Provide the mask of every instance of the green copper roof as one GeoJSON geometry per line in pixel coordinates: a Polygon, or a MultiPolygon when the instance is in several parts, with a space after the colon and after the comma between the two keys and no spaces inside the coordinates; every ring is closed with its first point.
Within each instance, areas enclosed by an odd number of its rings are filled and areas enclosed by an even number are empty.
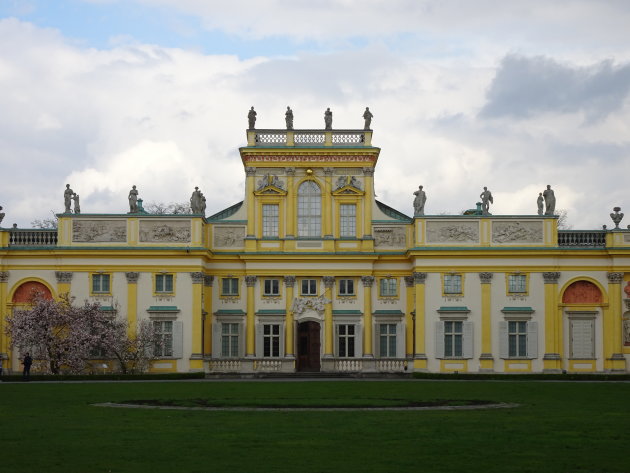
{"type": "Polygon", "coordinates": [[[243,204],[243,200],[211,216],[207,217],[208,222],[209,221],[222,220],[227,218],[233,215],[240,209],[243,204]]]}
{"type": "Polygon", "coordinates": [[[501,312],[506,313],[533,313],[534,311],[535,310],[530,307],[504,307],[501,311],[501,312]]]}
{"type": "Polygon", "coordinates": [[[375,202],[381,211],[387,215],[397,220],[403,221],[407,223],[413,222],[412,218],[388,206],[377,200],[375,202]]]}

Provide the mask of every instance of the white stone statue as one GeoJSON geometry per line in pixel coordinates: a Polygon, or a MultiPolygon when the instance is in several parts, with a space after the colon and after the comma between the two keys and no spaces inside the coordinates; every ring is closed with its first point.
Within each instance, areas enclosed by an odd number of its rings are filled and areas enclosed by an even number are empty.
{"type": "Polygon", "coordinates": [[[80,207],[79,195],[75,193],[74,193],[72,197],[72,199],[74,203],[74,213],[76,214],[81,214],[80,207]]]}
{"type": "Polygon", "coordinates": [[[551,188],[551,186],[547,184],[547,189],[543,192],[543,196],[545,201],[546,210],[545,208],[545,215],[554,215],[555,213],[556,200],[554,192],[551,188]]]}
{"type": "Polygon", "coordinates": [[[332,119],[333,121],[332,111],[328,107],[324,114],[325,126],[325,130],[332,130],[332,119]]]}
{"type": "Polygon", "coordinates": [[[364,126],[364,130],[370,130],[371,123],[372,117],[373,119],[373,115],[370,111],[368,106],[366,109],[363,115],[363,117],[365,121],[364,126]]]}
{"type": "Polygon", "coordinates": [[[191,209],[193,214],[202,214],[202,199],[203,195],[197,186],[195,189],[192,194],[190,199],[190,203],[191,209]]]}
{"type": "Polygon", "coordinates": [[[482,193],[480,194],[480,198],[482,202],[482,215],[489,215],[489,205],[493,202],[493,198],[491,193],[492,192],[487,189],[487,187],[482,188],[484,189],[482,193]]]}
{"type": "Polygon", "coordinates": [[[287,107],[287,111],[285,112],[285,116],[286,126],[287,130],[293,130],[293,113],[290,107],[288,105],[287,107]]]}
{"type": "Polygon", "coordinates": [[[538,215],[543,215],[544,199],[542,191],[537,198],[537,203],[538,215]]]}
{"type": "Polygon", "coordinates": [[[71,213],[71,208],[72,198],[74,194],[74,191],[70,188],[70,184],[66,184],[66,188],[64,192],[64,199],[65,209],[64,213],[71,213]]]}
{"type": "Polygon", "coordinates": [[[416,192],[414,192],[415,197],[413,202],[414,210],[414,216],[424,215],[424,208],[426,201],[426,194],[423,190],[423,186],[421,184],[416,192]]]}
{"type": "Polygon", "coordinates": [[[138,190],[136,189],[136,185],[133,185],[132,188],[129,193],[128,197],[130,209],[130,213],[138,213],[138,203],[137,205],[138,197],[138,190]]]}

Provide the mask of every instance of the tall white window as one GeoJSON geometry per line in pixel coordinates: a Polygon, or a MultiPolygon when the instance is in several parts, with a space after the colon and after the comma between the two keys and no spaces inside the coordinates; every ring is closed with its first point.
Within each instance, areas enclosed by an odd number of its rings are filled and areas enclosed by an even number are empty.
{"type": "Polygon", "coordinates": [[[444,320],[436,323],[436,336],[435,340],[436,346],[436,358],[472,358],[473,350],[473,322],[454,320],[444,320]]]}
{"type": "Polygon", "coordinates": [[[446,274],[443,276],[444,288],[444,294],[462,294],[462,276],[459,274],[446,274]]]}
{"type": "Polygon", "coordinates": [[[527,356],[527,321],[508,321],[508,334],[509,356],[512,357],[523,357],[527,356]]]}
{"type": "Polygon", "coordinates": [[[239,323],[221,323],[221,357],[239,357],[239,323]]]}
{"type": "Polygon", "coordinates": [[[298,237],[321,237],[321,191],[318,185],[314,181],[306,180],[298,187],[298,237]]]}
{"type": "Polygon", "coordinates": [[[173,321],[154,321],[153,324],[157,339],[155,348],[154,349],[154,357],[173,357],[173,321]]]}
{"type": "Polygon", "coordinates": [[[499,321],[500,337],[500,354],[501,358],[528,358],[530,359],[537,358],[538,347],[537,322],[524,320],[499,321]]]}
{"type": "Polygon", "coordinates": [[[514,274],[510,274],[508,277],[508,293],[527,293],[527,286],[526,282],[527,280],[526,275],[514,274]]]}
{"type": "Polygon", "coordinates": [[[355,357],[355,325],[349,324],[341,324],[337,326],[337,355],[340,357],[355,357]]]}
{"type": "Polygon", "coordinates": [[[445,350],[444,355],[447,357],[462,357],[463,351],[463,326],[461,321],[446,321],[444,324],[444,344],[445,350]]]}
{"type": "Polygon", "coordinates": [[[278,237],[279,233],[278,227],[279,217],[279,206],[276,204],[262,204],[262,209],[263,237],[278,237]]]}
{"type": "Polygon", "coordinates": [[[356,237],[356,204],[340,204],[340,237],[356,237]]]}
{"type": "Polygon", "coordinates": [[[379,324],[379,339],[380,357],[396,357],[396,324],[379,324]]]}
{"type": "Polygon", "coordinates": [[[264,324],[263,327],[263,357],[280,357],[281,329],[281,324],[264,324]]]}

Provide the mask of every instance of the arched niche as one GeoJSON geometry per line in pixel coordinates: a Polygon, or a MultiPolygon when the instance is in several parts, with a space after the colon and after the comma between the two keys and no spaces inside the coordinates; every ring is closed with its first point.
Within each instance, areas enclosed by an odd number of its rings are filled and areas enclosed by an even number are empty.
{"type": "Polygon", "coordinates": [[[53,299],[51,291],[46,285],[38,281],[27,281],[20,284],[13,293],[12,300],[13,304],[22,304],[31,302],[34,294],[39,293],[46,299],[53,299]]]}
{"type": "Polygon", "coordinates": [[[562,302],[566,304],[579,304],[600,305],[604,303],[604,300],[602,292],[598,286],[592,282],[584,280],[579,280],[570,284],[563,293],[562,302]]]}

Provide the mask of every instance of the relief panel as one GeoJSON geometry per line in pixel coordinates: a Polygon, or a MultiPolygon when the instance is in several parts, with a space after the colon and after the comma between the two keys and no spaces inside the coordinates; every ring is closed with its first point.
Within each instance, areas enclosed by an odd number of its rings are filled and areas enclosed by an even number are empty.
{"type": "Polygon", "coordinates": [[[406,246],[406,238],[405,227],[395,226],[389,226],[387,227],[373,227],[373,235],[375,240],[374,245],[375,247],[384,248],[388,247],[397,248],[406,246]]]}
{"type": "Polygon", "coordinates": [[[429,243],[456,243],[465,244],[463,243],[475,244],[479,244],[479,226],[478,222],[469,221],[465,222],[445,221],[428,221],[426,224],[426,241],[429,243]]]}
{"type": "Polygon", "coordinates": [[[157,221],[154,220],[150,221],[140,221],[139,237],[139,241],[152,243],[163,242],[175,242],[186,243],[191,241],[191,225],[190,221],[177,221],[169,220],[157,221]]]}
{"type": "Polygon", "coordinates": [[[245,226],[214,226],[214,247],[244,247],[244,239],[246,234],[246,230],[245,226]]]}
{"type": "Polygon", "coordinates": [[[492,225],[492,243],[537,243],[541,244],[544,242],[543,231],[543,225],[542,221],[494,221],[492,225]]]}
{"type": "Polygon", "coordinates": [[[127,242],[127,224],[126,220],[73,220],[73,229],[72,242],[127,242]]]}

